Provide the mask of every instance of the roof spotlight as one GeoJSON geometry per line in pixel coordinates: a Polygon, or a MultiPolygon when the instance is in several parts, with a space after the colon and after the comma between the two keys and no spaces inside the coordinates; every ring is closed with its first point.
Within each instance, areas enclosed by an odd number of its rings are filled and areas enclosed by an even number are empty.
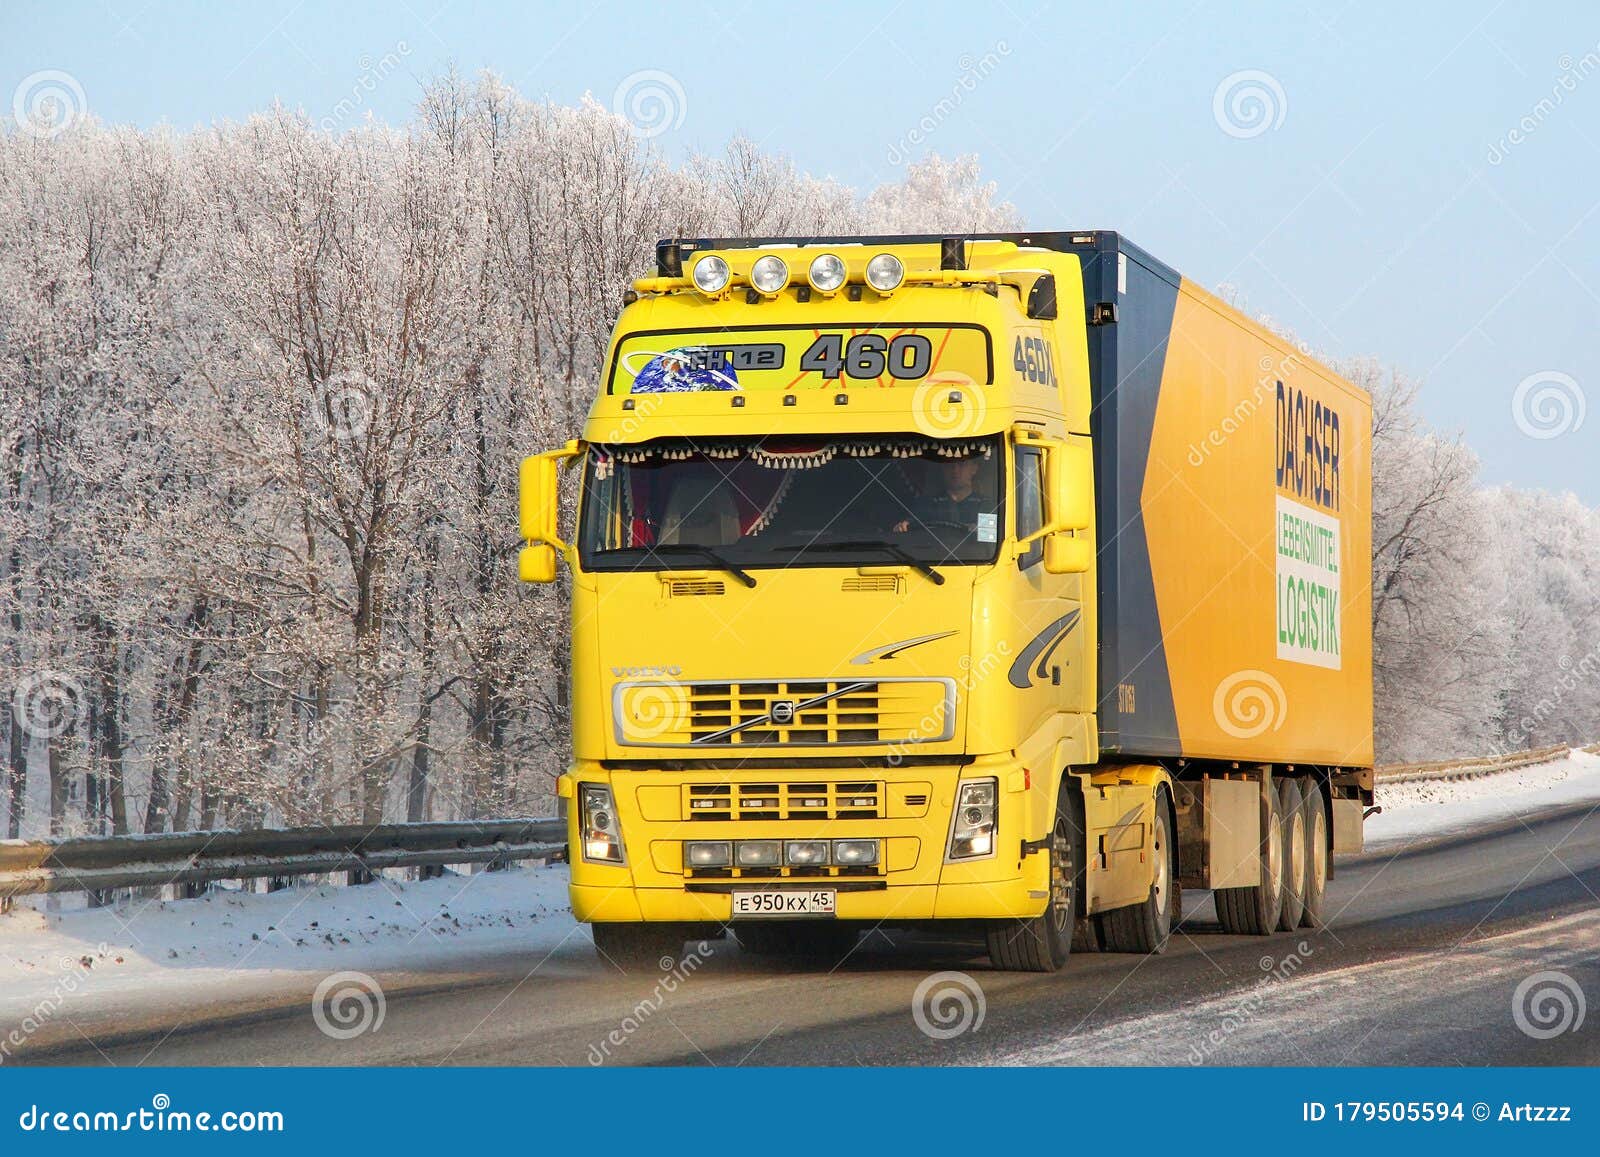
{"type": "Polygon", "coordinates": [[[767,255],[759,258],[753,265],[750,274],[750,284],[759,292],[767,296],[775,296],[787,286],[789,279],[789,270],[787,265],[779,256],[767,255]]]}
{"type": "Polygon", "coordinates": [[[808,273],[808,281],[812,288],[821,293],[835,293],[846,281],[847,271],[844,261],[832,253],[825,253],[818,256],[811,262],[808,273]]]}
{"type": "Polygon", "coordinates": [[[883,253],[875,256],[867,263],[865,274],[867,282],[873,289],[882,294],[891,293],[902,284],[905,274],[904,267],[900,259],[891,254],[883,253]]]}
{"type": "Polygon", "coordinates": [[[697,289],[708,296],[715,296],[727,288],[731,277],[730,268],[724,259],[715,255],[707,255],[696,262],[693,268],[692,278],[697,289]]]}

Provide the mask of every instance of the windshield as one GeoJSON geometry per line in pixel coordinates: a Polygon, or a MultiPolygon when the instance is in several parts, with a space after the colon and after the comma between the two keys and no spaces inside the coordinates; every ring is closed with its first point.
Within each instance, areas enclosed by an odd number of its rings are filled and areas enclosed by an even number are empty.
{"type": "Polygon", "coordinates": [[[592,446],[587,461],[580,547],[583,566],[590,570],[696,569],[905,564],[924,567],[992,562],[997,554],[1002,515],[1000,439],[937,440],[898,435],[872,438],[662,440],[638,446],[592,446]]]}

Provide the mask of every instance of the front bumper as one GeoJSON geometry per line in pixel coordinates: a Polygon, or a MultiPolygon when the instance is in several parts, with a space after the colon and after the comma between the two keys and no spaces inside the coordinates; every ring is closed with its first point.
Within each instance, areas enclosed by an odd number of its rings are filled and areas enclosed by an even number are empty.
{"type": "Polygon", "coordinates": [[[702,771],[608,770],[596,764],[579,764],[561,779],[561,794],[571,799],[579,782],[610,784],[628,862],[623,866],[583,861],[576,806],[569,809],[572,908],[578,919],[591,922],[725,922],[731,918],[731,890],[800,887],[836,890],[836,919],[871,922],[1010,918],[1038,916],[1047,903],[1048,861],[1044,853],[1023,846],[1046,830],[1038,789],[1014,760],[986,759],[964,766],[819,770],[702,771]],[[882,843],[881,867],[877,874],[782,878],[685,872],[681,851],[684,840],[796,839],[878,838],[882,843]],[[690,819],[693,791],[758,784],[785,795],[792,786],[869,780],[879,787],[879,805],[871,817],[690,819]],[[958,784],[962,779],[995,776],[1000,788],[996,851],[989,858],[946,864],[944,860],[958,784]]]}

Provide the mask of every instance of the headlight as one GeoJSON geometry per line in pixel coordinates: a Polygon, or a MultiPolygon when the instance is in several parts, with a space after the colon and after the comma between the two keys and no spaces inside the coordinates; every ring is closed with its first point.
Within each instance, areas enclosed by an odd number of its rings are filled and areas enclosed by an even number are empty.
{"type": "Polygon", "coordinates": [[[788,265],[781,259],[771,254],[758,259],[752,267],[750,275],[751,285],[759,292],[768,296],[773,296],[779,293],[787,286],[789,279],[788,265]]]}
{"type": "Polygon", "coordinates": [[[792,866],[807,866],[826,865],[829,857],[829,843],[825,840],[813,841],[789,841],[785,847],[786,862],[792,866]]]}
{"type": "Polygon", "coordinates": [[[811,262],[808,273],[808,281],[812,288],[823,293],[831,293],[837,291],[846,280],[847,270],[844,261],[833,254],[821,254],[811,262]]]}
{"type": "Polygon", "coordinates": [[[579,789],[580,816],[583,856],[586,861],[618,864],[625,863],[624,849],[618,828],[610,788],[604,785],[582,784],[579,789]]]}
{"type": "Polygon", "coordinates": [[[904,280],[905,271],[902,262],[894,255],[885,253],[874,256],[867,264],[865,275],[868,284],[878,292],[887,294],[898,288],[904,280]]]}
{"type": "Polygon", "coordinates": [[[704,294],[713,296],[719,294],[728,286],[731,276],[731,272],[726,261],[720,257],[713,255],[707,255],[696,262],[693,268],[692,278],[697,288],[704,294]]]}
{"type": "Polygon", "coordinates": [[[775,867],[780,864],[782,848],[781,840],[741,840],[736,845],[736,860],[739,867],[775,867]]]}
{"type": "Polygon", "coordinates": [[[962,781],[959,788],[947,854],[947,861],[984,858],[993,854],[995,850],[998,790],[996,778],[962,781]]]}
{"type": "Polygon", "coordinates": [[[850,839],[833,841],[832,852],[834,863],[840,866],[864,866],[877,864],[879,856],[879,845],[877,840],[850,839]]]}
{"type": "Polygon", "coordinates": [[[685,865],[692,868],[727,867],[731,862],[731,844],[727,841],[691,841],[684,844],[685,865]]]}

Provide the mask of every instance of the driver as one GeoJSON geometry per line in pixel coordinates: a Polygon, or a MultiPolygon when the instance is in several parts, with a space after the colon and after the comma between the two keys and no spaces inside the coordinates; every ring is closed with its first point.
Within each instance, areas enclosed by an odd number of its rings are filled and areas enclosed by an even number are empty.
{"type": "Polygon", "coordinates": [[[974,487],[981,463],[977,455],[941,460],[934,471],[932,492],[920,494],[906,504],[912,516],[901,520],[892,527],[894,533],[906,533],[914,524],[946,523],[958,525],[970,531],[977,523],[979,514],[985,512],[986,504],[974,487]]]}

